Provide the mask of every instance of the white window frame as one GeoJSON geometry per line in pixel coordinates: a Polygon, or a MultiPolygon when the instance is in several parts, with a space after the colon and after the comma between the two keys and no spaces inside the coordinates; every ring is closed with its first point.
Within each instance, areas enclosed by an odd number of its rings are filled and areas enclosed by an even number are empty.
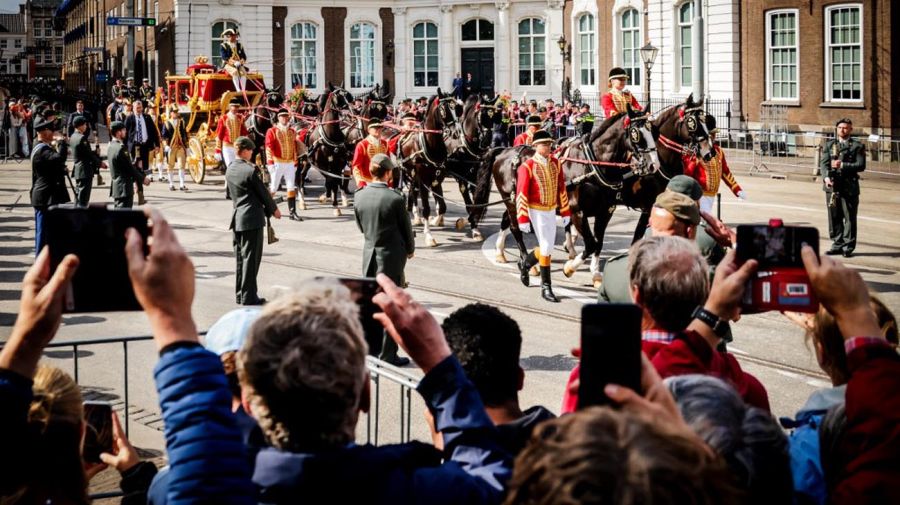
{"type": "Polygon", "coordinates": [[[209,35],[208,39],[210,44],[208,47],[213,48],[212,43],[217,43],[214,50],[210,56],[210,63],[218,68],[222,66],[222,62],[220,56],[220,49],[219,47],[224,40],[221,36],[217,38],[213,36],[213,27],[219,23],[223,23],[223,32],[230,28],[234,29],[240,34],[240,23],[231,19],[215,19],[209,25],[209,35]]]}
{"type": "Polygon", "coordinates": [[[675,40],[674,46],[675,50],[675,63],[674,67],[675,77],[675,89],[679,89],[681,93],[688,93],[692,88],[693,79],[688,83],[684,83],[682,74],[685,69],[690,69],[692,77],[694,69],[692,58],[692,53],[687,64],[684,63],[683,50],[686,46],[692,48],[694,5],[693,0],[686,0],[675,6],[674,34],[675,40]],[[690,17],[686,24],[682,21],[681,16],[683,8],[688,8],[690,12],[690,17]],[[685,28],[690,29],[691,40],[685,41],[682,33],[685,28]]]}
{"type": "Polygon", "coordinates": [[[528,16],[520,19],[514,24],[515,36],[516,58],[516,71],[514,75],[516,86],[520,89],[544,89],[549,85],[548,54],[548,25],[547,20],[539,16],[528,16]],[[528,70],[530,74],[529,84],[522,84],[519,80],[521,69],[520,55],[518,51],[520,38],[526,37],[531,40],[531,47],[528,70]],[[541,38],[544,38],[544,62],[542,68],[537,69],[534,62],[535,56],[534,41],[541,38]],[[538,20],[542,22],[544,26],[544,33],[536,35],[533,31],[534,20],[538,20]],[[534,74],[536,70],[544,70],[544,84],[534,84],[535,79],[534,74]],[[519,34],[519,28],[520,24],[526,21],[530,22],[529,34],[519,34]]]}
{"type": "Polygon", "coordinates": [[[620,64],[619,66],[624,69],[627,73],[629,69],[636,69],[635,76],[629,79],[628,86],[632,87],[640,88],[643,77],[643,64],[640,58],[640,49],[643,38],[643,30],[641,18],[641,11],[633,6],[628,6],[620,11],[616,17],[616,28],[615,32],[619,42],[616,57],[620,64]],[[635,56],[632,60],[635,66],[630,66],[625,63],[625,29],[623,26],[625,15],[631,11],[635,12],[637,21],[636,26],[628,29],[629,34],[633,32],[637,32],[637,45],[633,49],[635,56]]]}
{"type": "Polygon", "coordinates": [[[416,21],[409,26],[410,41],[411,67],[412,87],[416,89],[433,89],[439,86],[440,82],[440,24],[427,19],[416,21]],[[423,70],[419,71],[416,67],[416,57],[415,46],[417,41],[422,41],[425,45],[425,51],[423,55],[425,58],[425,66],[423,70]],[[436,56],[438,64],[436,69],[437,77],[437,82],[433,85],[429,85],[427,80],[429,71],[428,66],[428,59],[436,56]],[[428,52],[428,41],[434,40],[437,45],[437,51],[434,55],[428,52]],[[425,85],[421,86],[416,86],[416,73],[425,73],[424,78],[425,85]],[[423,37],[415,37],[414,33],[415,29],[418,25],[423,25],[424,32],[423,37]],[[437,31],[437,35],[431,38],[427,34],[428,26],[429,24],[434,26],[437,31]]]}
{"type": "Polygon", "coordinates": [[[347,22],[347,56],[346,60],[347,78],[347,89],[353,91],[361,91],[370,89],[380,82],[381,71],[380,66],[381,61],[378,57],[380,44],[380,24],[374,22],[366,19],[358,19],[347,22]],[[364,68],[361,68],[361,86],[353,86],[353,77],[354,73],[353,64],[354,59],[352,46],[355,41],[359,41],[362,48],[362,42],[371,41],[373,46],[372,55],[372,67],[371,71],[372,79],[372,83],[368,84],[362,79],[364,68]],[[351,38],[352,28],[356,25],[368,25],[372,27],[373,31],[373,38],[369,39],[363,38],[355,39],[351,38]]]}
{"type": "Polygon", "coordinates": [[[577,79],[576,80],[578,86],[586,86],[592,88],[598,85],[597,60],[597,43],[598,39],[597,26],[597,16],[591,12],[582,12],[574,19],[574,29],[576,44],[577,79]],[[581,21],[587,16],[592,17],[592,27],[590,31],[581,31],[581,21]],[[585,48],[582,43],[582,36],[589,36],[591,47],[585,48]],[[583,70],[589,70],[589,78],[586,83],[583,78],[583,70]],[[583,58],[586,54],[589,62],[588,68],[583,67],[583,58]]]}
{"type": "Polygon", "coordinates": [[[469,45],[482,46],[486,43],[491,43],[497,41],[497,23],[490,19],[483,17],[472,17],[461,21],[459,25],[459,40],[461,45],[464,46],[469,45]],[[472,40],[464,40],[462,35],[463,25],[475,20],[476,26],[476,39],[472,40]],[[488,23],[491,25],[493,37],[490,39],[484,39],[480,37],[481,33],[480,26],[483,22],[488,23]]]}
{"type": "Polygon", "coordinates": [[[319,40],[321,31],[319,23],[311,20],[302,19],[291,23],[288,27],[287,33],[288,39],[288,58],[289,62],[288,71],[288,89],[294,89],[294,75],[301,74],[301,87],[312,90],[319,89],[319,40]],[[301,29],[301,38],[295,38],[293,34],[294,27],[300,25],[309,25],[313,27],[315,34],[313,38],[308,38],[302,35],[305,31],[301,29]],[[302,52],[300,58],[302,62],[300,71],[295,73],[294,64],[294,56],[293,51],[295,42],[300,42],[302,52]],[[308,58],[304,52],[307,46],[311,42],[315,50],[312,59],[312,72],[307,68],[308,58]],[[305,79],[310,73],[315,77],[312,86],[307,85],[305,79]]]}
{"type": "MultiPolygon", "coordinates": [[[[766,39],[765,46],[765,85],[766,91],[765,95],[767,101],[774,101],[795,102],[799,101],[800,81],[800,56],[799,49],[800,27],[799,9],[774,9],[766,12],[765,27],[765,35],[766,39]],[[789,14],[794,16],[795,22],[795,42],[793,48],[796,54],[796,84],[797,92],[796,96],[790,97],[774,97],[772,91],[772,52],[773,48],[771,42],[772,20],[774,16],[780,15],[789,14]]],[[[779,46],[778,49],[790,49],[790,46],[779,46]]]]}
{"type": "Polygon", "coordinates": [[[851,103],[855,104],[864,102],[865,96],[865,59],[864,42],[865,38],[864,23],[864,7],[862,3],[848,3],[831,5],[825,7],[824,16],[825,46],[824,48],[825,78],[824,82],[825,92],[825,101],[836,103],[851,103]],[[860,51],[860,57],[859,61],[860,71],[860,97],[857,99],[833,99],[832,63],[831,52],[832,47],[831,34],[831,15],[832,11],[847,8],[855,8],[859,10],[859,40],[858,44],[860,51]]]}

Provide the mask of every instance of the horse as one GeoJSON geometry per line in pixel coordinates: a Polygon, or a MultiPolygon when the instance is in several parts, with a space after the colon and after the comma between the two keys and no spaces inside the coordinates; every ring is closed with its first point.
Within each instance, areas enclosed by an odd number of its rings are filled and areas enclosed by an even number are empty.
{"type": "Polygon", "coordinates": [[[337,198],[342,181],[345,179],[344,170],[348,163],[349,154],[346,145],[346,139],[340,126],[341,116],[341,108],[346,105],[346,100],[333,90],[319,96],[318,107],[322,112],[314,127],[306,136],[304,144],[307,150],[309,160],[325,177],[326,201],[327,195],[331,195],[335,216],[341,216],[337,198]]]}
{"type": "MultiPolygon", "coordinates": [[[[432,96],[429,102],[422,128],[416,133],[400,140],[397,147],[399,164],[403,171],[403,176],[409,187],[408,202],[410,206],[414,205],[417,196],[421,197],[425,242],[430,247],[435,247],[437,243],[431,234],[429,221],[430,213],[430,201],[429,194],[439,183],[440,173],[448,153],[444,138],[445,125],[439,96],[432,96]]],[[[414,209],[414,215],[418,217],[418,212],[414,209]]]]}
{"type": "Polygon", "coordinates": [[[357,143],[367,136],[367,127],[369,119],[376,118],[383,121],[387,114],[387,101],[390,94],[385,92],[380,85],[377,85],[365,95],[363,107],[360,112],[355,114],[350,110],[350,124],[344,127],[344,133],[346,137],[349,151],[353,152],[357,143]]]}
{"type": "MultiPolygon", "coordinates": [[[[318,104],[319,98],[311,99],[305,96],[302,100],[293,103],[291,108],[292,118],[291,124],[298,132],[298,139],[300,147],[298,154],[297,165],[298,174],[297,181],[299,206],[300,210],[306,210],[307,208],[304,198],[306,190],[305,186],[311,165],[307,149],[306,138],[315,125],[320,112],[318,104]]],[[[325,199],[320,199],[323,204],[325,199]]]]}
{"type": "Polygon", "coordinates": [[[265,143],[266,132],[277,122],[277,111],[282,105],[283,101],[283,97],[280,90],[282,86],[276,86],[274,89],[265,89],[265,101],[261,103],[251,110],[245,122],[250,137],[256,146],[252,157],[255,161],[257,166],[263,168],[267,166],[265,143]]]}

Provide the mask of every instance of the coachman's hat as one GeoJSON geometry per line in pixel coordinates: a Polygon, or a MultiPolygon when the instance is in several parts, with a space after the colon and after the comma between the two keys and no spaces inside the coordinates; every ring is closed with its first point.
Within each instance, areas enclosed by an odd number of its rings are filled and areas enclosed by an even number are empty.
{"type": "Polygon", "coordinates": [[[542,123],[540,116],[536,115],[531,115],[527,117],[526,122],[526,126],[540,126],[542,123]]]}
{"type": "Polygon", "coordinates": [[[369,129],[378,128],[382,128],[383,126],[381,120],[377,118],[371,118],[367,126],[367,130],[369,129]]]}
{"type": "Polygon", "coordinates": [[[716,117],[710,114],[706,114],[706,125],[708,133],[714,134],[718,132],[716,117]]]}
{"type": "Polygon", "coordinates": [[[417,120],[417,116],[413,113],[411,112],[407,112],[402,115],[401,120],[417,120]]]}
{"type": "Polygon", "coordinates": [[[244,102],[239,96],[234,96],[229,100],[229,105],[243,106],[244,102]]]}
{"type": "Polygon", "coordinates": [[[290,116],[290,112],[285,108],[282,108],[278,110],[277,115],[278,117],[285,116],[290,116]]]}
{"type": "Polygon", "coordinates": [[[532,145],[536,145],[544,143],[552,143],[554,140],[551,134],[545,130],[539,130],[532,136],[532,145]]]}
{"type": "Polygon", "coordinates": [[[231,28],[227,29],[222,32],[222,36],[225,37],[235,35],[239,35],[239,33],[235,30],[231,28]]]}
{"type": "Polygon", "coordinates": [[[613,79],[618,79],[620,78],[628,80],[630,78],[623,68],[619,67],[615,67],[610,70],[608,80],[609,82],[613,79]]]}

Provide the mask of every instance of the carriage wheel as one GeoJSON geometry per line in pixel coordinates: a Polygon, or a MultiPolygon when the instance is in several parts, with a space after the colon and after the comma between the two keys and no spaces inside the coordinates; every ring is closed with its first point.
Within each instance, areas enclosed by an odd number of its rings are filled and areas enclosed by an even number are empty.
{"type": "Polygon", "coordinates": [[[195,183],[202,184],[204,180],[206,171],[206,164],[205,155],[202,143],[196,137],[192,137],[189,142],[189,153],[186,159],[190,174],[195,183]]]}

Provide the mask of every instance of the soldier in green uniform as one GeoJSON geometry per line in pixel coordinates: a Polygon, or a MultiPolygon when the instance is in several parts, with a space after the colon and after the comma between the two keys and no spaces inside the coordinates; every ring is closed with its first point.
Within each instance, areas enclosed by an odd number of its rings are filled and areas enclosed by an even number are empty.
{"type": "Polygon", "coordinates": [[[267,218],[274,216],[277,220],[281,218],[281,213],[268,190],[256,166],[249,162],[256,145],[247,137],[238,137],[234,143],[237,158],[226,167],[226,182],[233,204],[233,211],[229,228],[233,231],[233,242],[236,259],[236,303],[244,305],[262,305],[267,301],[257,295],[257,276],[261,262],[267,218]]]}
{"type": "Polygon", "coordinates": [[[88,121],[84,116],[76,116],[72,122],[74,129],[70,138],[71,146],[73,150],[74,167],[73,174],[75,181],[76,201],[79,206],[85,206],[89,204],[92,187],[93,176],[101,168],[108,167],[91,148],[87,137],[88,121]]]}
{"type": "MultiPolygon", "coordinates": [[[[400,192],[390,187],[394,171],[394,166],[389,157],[383,154],[377,154],[370,160],[370,171],[374,180],[355,194],[354,209],[356,222],[365,239],[362,270],[364,276],[371,277],[382,272],[398,285],[404,285],[404,272],[406,261],[414,256],[415,244],[410,220],[407,214],[404,199],[400,192]]],[[[381,352],[379,358],[397,366],[408,364],[408,359],[397,357],[397,345],[390,336],[385,335],[381,352]]]]}
{"type": "Polygon", "coordinates": [[[836,123],[837,137],[826,142],[820,164],[828,211],[829,234],[833,244],[826,254],[833,255],[842,254],[846,257],[851,257],[857,243],[857,215],[860,191],[858,174],[866,169],[865,147],[861,142],[850,137],[853,129],[850,118],[843,118],[836,123]]]}
{"type": "Polygon", "coordinates": [[[111,182],[110,187],[110,196],[114,199],[116,208],[132,208],[134,199],[134,188],[135,184],[149,185],[149,179],[139,170],[133,164],[127,149],[123,142],[126,134],[126,129],[124,123],[115,120],[110,127],[111,138],[107,153],[107,160],[109,161],[111,182]]]}

